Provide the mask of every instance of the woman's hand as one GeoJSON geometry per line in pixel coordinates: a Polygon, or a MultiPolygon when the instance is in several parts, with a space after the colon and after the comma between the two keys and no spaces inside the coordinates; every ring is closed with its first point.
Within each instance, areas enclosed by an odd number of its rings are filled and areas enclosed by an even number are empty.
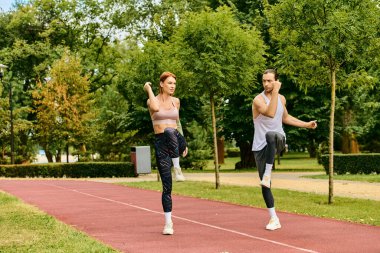
{"type": "Polygon", "coordinates": [[[149,89],[151,91],[152,90],[151,85],[151,83],[149,82],[147,82],[145,83],[143,88],[146,93],[149,93],[149,89]]]}
{"type": "Polygon", "coordinates": [[[186,156],[188,152],[188,148],[186,147],[182,155],[183,157],[187,157],[186,156]]]}

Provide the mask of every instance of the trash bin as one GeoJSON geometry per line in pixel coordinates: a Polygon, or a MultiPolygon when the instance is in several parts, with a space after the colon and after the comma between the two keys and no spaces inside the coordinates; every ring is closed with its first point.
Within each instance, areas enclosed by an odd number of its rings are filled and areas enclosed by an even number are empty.
{"type": "Polygon", "coordinates": [[[150,146],[133,146],[135,147],[131,147],[131,161],[134,165],[134,173],[136,177],[140,174],[147,174],[151,173],[151,159],[150,146]]]}

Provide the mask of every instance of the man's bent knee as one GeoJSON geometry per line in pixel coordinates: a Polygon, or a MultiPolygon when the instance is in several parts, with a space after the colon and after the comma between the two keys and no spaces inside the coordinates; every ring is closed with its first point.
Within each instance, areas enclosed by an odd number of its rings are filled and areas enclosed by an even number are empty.
{"type": "Polygon", "coordinates": [[[265,134],[266,142],[269,144],[275,144],[276,142],[276,134],[278,133],[271,131],[270,131],[265,134]]]}

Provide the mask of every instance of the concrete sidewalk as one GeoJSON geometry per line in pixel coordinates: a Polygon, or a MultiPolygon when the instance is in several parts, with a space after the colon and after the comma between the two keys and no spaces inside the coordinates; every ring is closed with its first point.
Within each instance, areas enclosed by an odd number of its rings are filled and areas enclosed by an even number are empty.
{"type": "MultiPolygon", "coordinates": [[[[303,178],[303,176],[310,175],[322,174],[322,172],[274,172],[272,178],[272,187],[275,189],[286,189],[305,192],[309,192],[327,195],[329,187],[328,180],[303,178]]],[[[356,198],[375,200],[380,201],[380,183],[358,182],[352,181],[334,180],[334,196],[338,196],[356,198]]],[[[220,184],[225,184],[245,186],[259,186],[259,180],[257,172],[242,172],[238,173],[220,173],[220,184]]],[[[93,181],[106,182],[128,182],[153,181],[157,180],[157,176],[156,172],[151,174],[141,175],[135,178],[123,178],[101,179],[89,179],[93,181]]],[[[184,174],[187,180],[192,181],[196,181],[215,182],[215,173],[189,173],[185,171],[184,174]]]]}

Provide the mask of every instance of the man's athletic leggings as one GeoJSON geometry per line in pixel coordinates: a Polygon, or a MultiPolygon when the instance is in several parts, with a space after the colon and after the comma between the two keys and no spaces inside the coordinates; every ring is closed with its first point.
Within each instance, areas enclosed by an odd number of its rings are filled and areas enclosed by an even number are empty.
{"type": "Polygon", "coordinates": [[[155,153],[156,157],[157,165],[162,182],[163,189],[162,194],[162,204],[164,212],[172,212],[172,200],[171,196],[172,186],[172,176],[171,172],[172,162],[171,158],[176,158],[180,156],[185,150],[187,145],[184,138],[176,129],[172,128],[166,128],[163,133],[155,135],[155,153]]]}
{"type": "MultiPolygon", "coordinates": [[[[285,138],[281,133],[270,131],[265,134],[267,144],[262,150],[258,151],[254,151],[255,160],[259,175],[261,181],[265,171],[266,164],[273,164],[275,159],[275,153],[279,154],[285,147],[285,138]]],[[[274,207],[274,199],[270,188],[264,187],[262,185],[262,194],[266,204],[267,208],[271,208],[274,207]]]]}

